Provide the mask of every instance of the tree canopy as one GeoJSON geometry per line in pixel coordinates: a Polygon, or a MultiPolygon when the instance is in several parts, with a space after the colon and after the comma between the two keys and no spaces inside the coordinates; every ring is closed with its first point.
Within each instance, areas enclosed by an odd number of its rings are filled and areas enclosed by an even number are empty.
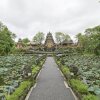
{"type": "Polygon", "coordinates": [[[23,38],[25,39],[22,39],[22,41],[25,45],[26,44],[31,41],[27,38],[23,38]]]}
{"type": "Polygon", "coordinates": [[[59,45],[60,44],[66,39],[66,40],[70,40],[71,39],[69,35],[67,34],[65,34],[61,32],[56,32],[55,35],[56,41],[59,45]]]}
{"type": "Polygon", "coordinates": [[[89,28],[85,30],[85,34],[82,35],[81,33],[77,34],[76,36],[78,40],[78,45],[82,47],[82,48],[85,52],[96,53],[96,54],[100,53],[100,26],[97,26],[93,28],[89,28]]]}
{"type": "Polygon", "coordinates": [[[14,39],[13,41],[14,37],[12,36],[16,36],[11,32],[9,31],[7,27],[0,22],[0,54],[4,55],[2,54],[8,54],[13,46],[14,44],[14,39]]]}
{"type": "Polygon", "coordinates": [[[33,41],[37,44],[42,44],[42,43],[44,39],[44,33],[43,32],[39,32],[33,37],[33,41]]]}

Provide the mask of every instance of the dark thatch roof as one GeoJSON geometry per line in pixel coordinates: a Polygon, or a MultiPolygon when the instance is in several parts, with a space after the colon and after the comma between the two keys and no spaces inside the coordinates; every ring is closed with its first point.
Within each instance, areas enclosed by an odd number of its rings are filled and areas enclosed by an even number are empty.
{"type": "Polygon", "coordinates": [[[63,44],[73,44],[73,42],[74,41],[70,40],[65,39],[62,43],[63,44]]]}

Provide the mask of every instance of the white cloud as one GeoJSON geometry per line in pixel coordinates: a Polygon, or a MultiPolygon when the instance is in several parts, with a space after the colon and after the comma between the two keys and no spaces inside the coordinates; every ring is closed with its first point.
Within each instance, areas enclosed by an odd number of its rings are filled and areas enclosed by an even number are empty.
{"type": "Polygon", "coordinates": [[[49,31],[53,32],[60,31],[67,33],[69,33],[73,38],[77,33],[82,32],[87,28],[89,27],[93,27],[100,24],[100,3],[98,3],[98,0],[2,0],[0,3],[0,20],[7,25],[10,30],[17,34],[18,38],[21,37],[21,38],[28,37],[31,39],[34,35],[36,33],[39,31],[44,31],[42,32],[46,33],[49,31]]]}

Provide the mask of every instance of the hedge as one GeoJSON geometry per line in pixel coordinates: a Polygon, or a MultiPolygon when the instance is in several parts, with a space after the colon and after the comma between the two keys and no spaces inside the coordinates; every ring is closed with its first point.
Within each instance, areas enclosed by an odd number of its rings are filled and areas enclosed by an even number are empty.
{"type": "Polygon", "coordinates": [[[25,95],[28,94],[24,92],[29,92],[28,91],[30,88],[32,84],[32,82],[30,81],[23,81],[20,85],[15,91],[13,94],[7,97],[7,100],[20,100],[20,99],[23,94],[25,95]],[[26,90],[27,91],[25,91],[25,90],[26,90]]]}
{"type": "Polygon", "coordinates": [[[91,94],[87,94],[89,95],[84,96],[82,100],[99,100],[97,97],[97,96],[91,94]]]}
{"type": "Polygon", "coordinates": [[[76,89],[79,93],[83,94],[87,94],[88,92],[88,86],[81,81],[77,79],[71,79],[70,81],[71,87],[72,85],[72,88],[76,89]]]}

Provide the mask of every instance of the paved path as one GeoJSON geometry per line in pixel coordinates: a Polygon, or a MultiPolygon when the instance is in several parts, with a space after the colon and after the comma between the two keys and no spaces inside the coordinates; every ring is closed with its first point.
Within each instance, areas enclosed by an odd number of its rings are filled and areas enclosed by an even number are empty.
{"type": "Polygon", "coordinates": [[[58,70],[57,65],[54,60],[53,57],[47,57],[47,59],[41,72],[38,78],[36,87],[33,89],[30,95],[28,100],[75,100],[73,95],[69,88],[66,88],[65,84],[64,83],[64,79],[61,75],[60,71],[58,70]]]}

